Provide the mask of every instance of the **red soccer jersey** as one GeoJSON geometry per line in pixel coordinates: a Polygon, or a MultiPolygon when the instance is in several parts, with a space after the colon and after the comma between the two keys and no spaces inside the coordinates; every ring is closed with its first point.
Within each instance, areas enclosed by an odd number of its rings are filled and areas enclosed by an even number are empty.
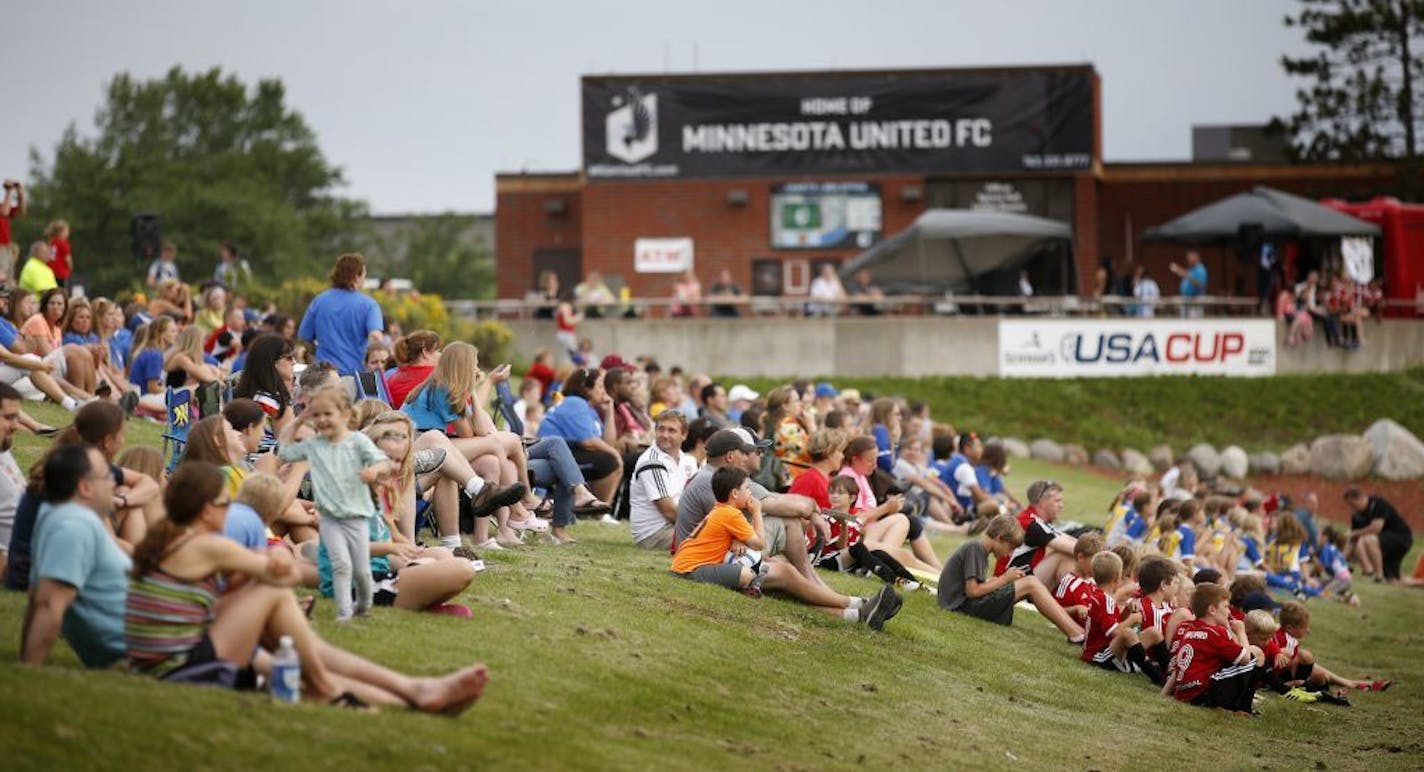
{"type": "Polygon", "coordinates": [[[1027,506],[1017,516],[1018,522],[1024,532],[1023,544],[1013,550],[1009,557],[997,559],[994,570],[994,576],[1000,576],[1011,565],[1022,567],[1029,573],[1044,559],[1046,552],[1046,545],[1059,534],[1052,525],[1040,517],[1033,506],[1027,506]]]}
{"type": "Polygon", "coordinates": [[[1139,629],[1143,631],[1150,629],[1155,629],[1160,633],[1165,635],[1167,621],[1174,610],[1171,604],[1165,600],[1159,603],[1153,601],[1150,597],[1142,596],[1139,601],[1142,616],[1142,620],[1139,629]]]}
{"type": "Polygon", "coordinates": [[[1088,605],[1088,596],[1095,585],[1091,579],[1085,579],[1070,572],[1064,575],[1053,594],[1058,603],[1065,608],[1088,605]]]}
{"type": "Polygon", "coordinates": [[[1113,634],[1120,622],[1120,611],[1113,597],[1103,592],[1101,588],[1091,584],[1087,590],[1086,595],[1087,616],[1085,626],[1085,634],[1081,659],[1086,662],[1101,661],[1106,658],[1102,653],[1107,650],[1113,634]]]}
{"type": "Polygon", "coordinates": [[[67,239],[57,238],[51,242],[52,252],[51,260],[47,263],[53,271],[57,279],[62,281],[68,278],[71,272],[71,248],[67,239]]]}
{"type": "Polygon", "coordinates": [[[434,365],[401,365],[387,380],[387,390],[394,408],[399,409],[403,404],[408,394],[425,381],[434,370],[434,365]]]}
{"type": "Polygon", "coordinates": [[[1245,616],[1245,612],[1237,606],[1229,606],[1228,608],[1230,616],[1234,620],[1244,622],[1245,616]]]}
{"type": "Polygon", "coordinates": [[[1201,619],[1190,619],[1182,622],[1177,629],[1170,651],[1172,672],[1175,677],[1174,696],[1183,702],[1192,702],[1205,693],[1214,674],[1231,667],[1245,667],[1250,660],[1249,652],[1232,638],[1226,628],[1201,619]]]}
{"type": "Polygon", "coordinates": [[[1270,641],[1274,646],[1277,653],[1284,653],[1294,661],[1298,656],[1299,640],[1290,635],[1282,628],[1278,628],[1270,641]]]}

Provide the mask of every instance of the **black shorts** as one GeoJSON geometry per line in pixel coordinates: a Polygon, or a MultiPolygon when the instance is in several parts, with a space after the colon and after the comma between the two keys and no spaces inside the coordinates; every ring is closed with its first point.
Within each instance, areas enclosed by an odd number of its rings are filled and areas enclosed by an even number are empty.
{"type": "Polygon", "coordinates": [[[982,619],[1002,625],[1011,625],[1015,603],[1015,589],[1012,583],[1008,583],[981,597],[967,599],[955,610],[982,619]]]}
{"type": "Polygon", "coordinates": [[[209,636],[205,633],[200,641],[189,650],[183,664],[163,676],[162,680],[188,684],[217,686],[230,689],[249,690],[256,687],[256,675],[249,662],[243,665],[219,659],[216,654],[209,636]]]}
{"type": "Polygon", "coordinates": [[[389,607],[394,605],[398,592],[397,584],[398,576],[393,570],[384,572],[373,572],[373,604],[377,606],[389,607]]]}
{"type": "Polygon", "coordinates": [[[592,450],[580,447],[570,442],[570,451],[587,481],[594,481],[603,479],[616,471],[619,466],[619,460],[616,455],[600,450],[592,450]]]}
{"type": "Polygon", "coordinates": [[[1191,702],[1195,705],[1219,708],[1241,712],[1252,712],[1257,674],[1253,661],[1246,664],[1226,667],[1212,675],[1207,690],[1191,702]]]}

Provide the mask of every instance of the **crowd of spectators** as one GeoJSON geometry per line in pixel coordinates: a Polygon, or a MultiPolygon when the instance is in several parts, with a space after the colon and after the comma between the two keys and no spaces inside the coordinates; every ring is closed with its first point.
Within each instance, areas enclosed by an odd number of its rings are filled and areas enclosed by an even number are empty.
{"type": "MultiPolygon", "coordinates": [[[[667,578],[714,584],[745,596],[774,595],[878,632],[899,614],[905,592],[932,589],[945,609],[1008,624],[1020,600],[1033,605],[1095,666],[1147,675],[1180,699],[1246,710],[1258,684],[1309,700],[1337,687],[1384,688],[1388,682],[1343,679],[1317,665],[1300,643],[1309,613],[1297,602],[1254,628],[1230,616],[1249,610],[1217,582],[1253,580],[1301,599],[1330,596],[1350,601],[1349,560],[1394,581],[1412,537],[1386,501],[1351,492],[1356,524],[1308,549],[1295,514],[1198,490],[1187,467],[1154,484],[1136,480],[1113,505],[1107,533],[1059,522],[1066,491],[1051,479],[1032,482],[1021,501],[1010,489],[1005,448],[971,430],[936,421],[925,404],[802,380],[765,391],[614,353],[561,365],[547,351],[535,356],[515,394],[509,364],[481,363],[476,347],[420,329],[398,334],[363,290],[366,263],[355,253],[337,258],[327,288],[296,319],[250,310],[230,288],[249,269],[226,247],[216,281],[193,292],[173,269],[171,249],[149,271],[155,298],[145,305],[73,298],[61,287],[0,295],[10,311],[0,391],[0,509],[7,588],[30,592],[20,658],[42,663],[61,635],[89,667],[125,661],[134,669],[169,681],[250,687],[271,673],[274,642],[289,637],[302,658],[305,688],[312,698],[345,706],[395,705],[454,715],[478,700],[489,674],[478,663],[432,679],[394,672],[323,641],[311,628],[312,597],[329,598],[340,624],[381,606],[469,618],[458,598],[475,580],[482,552],[572,543],[581,517],[626,527],[632,545],[666,555],[667,578]],[[48,398],[74,411],[74,419],[26,476],[7,451],[19,427],[54,434],[22,412],[23,400],[48,398]],[[130,413],[173,425],[173,405],[192,395],[189,434],[171,457],[125,444],[130,413]],[[827,585],[827,571],[864,576],[863,592],[847,595],[827,585]],[[938,532],[971,537],[945,560],[929,538],[938,532]],[[1179,651],[1200,639],[1212,641],[1213,655],[1195,663],[1179,651]]],[[[586,314],[620,302],[592,275],[575,293],[586,314]]],[[[686,302],[695,301],[695,277],[684,277],[686,302]]]]}

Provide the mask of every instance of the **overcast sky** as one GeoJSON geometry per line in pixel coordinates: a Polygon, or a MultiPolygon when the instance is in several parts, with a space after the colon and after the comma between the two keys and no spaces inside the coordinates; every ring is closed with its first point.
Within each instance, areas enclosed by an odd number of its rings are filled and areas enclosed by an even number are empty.
{"type": "Polygon", "coordinates": [[[344,169],[348,195],[366,200],[377,213],[492,210],[495,171],[561,171],[577,169],[580,157],[578,78],[583,74],[802,69],[877,69],[1090,62],[1103,79],[1104,153],[1106,160],[1187,159],[1192,124],[1259,123],[1294,108],[1294,86],[1277,64],[1281,53],[1305,50],[1300,33],[1280,24],[1295,0],[1091,1],[836,0],[681,2],[325,2],[254,0],[240,3],[19,0],[0,9],[6,76],[0,79],[0,174],[27,178],[30,146],[48,156],[69,122],[88,133],[105,84],[118,71],[157,78],[175,63],[193,71],[219,66],[245,81],[279,77],[287,87],[288,105],[305,115],[328,159],[344,169]]]}

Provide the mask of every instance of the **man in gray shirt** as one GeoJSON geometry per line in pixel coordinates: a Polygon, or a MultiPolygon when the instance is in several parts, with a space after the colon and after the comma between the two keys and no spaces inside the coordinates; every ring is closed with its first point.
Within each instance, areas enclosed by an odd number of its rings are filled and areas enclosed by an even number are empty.
{"type": "MultiPolygon", "coordinates": [[[[751,473],[760,468],[762,453],[771,445],[770,440],[756,440],[746,428],[720,429],[709,438],[706,446],[707,462],[688,483],[679,498],[676,525],[676,537],[678,544],[697,527],[717,503],[711,487],[712,476],[718,468],[729,465],[741,468],[751,473]]],[[[776,494],[753,481],[751,485],[753,495],[762,505],[767,546],[763,553],[770,555],[782,555],[806,578],[817,583],[823,583],[810,561],[802,522],[819,516],[815,502],[808,497],[792,494],[776,494]]]]}

